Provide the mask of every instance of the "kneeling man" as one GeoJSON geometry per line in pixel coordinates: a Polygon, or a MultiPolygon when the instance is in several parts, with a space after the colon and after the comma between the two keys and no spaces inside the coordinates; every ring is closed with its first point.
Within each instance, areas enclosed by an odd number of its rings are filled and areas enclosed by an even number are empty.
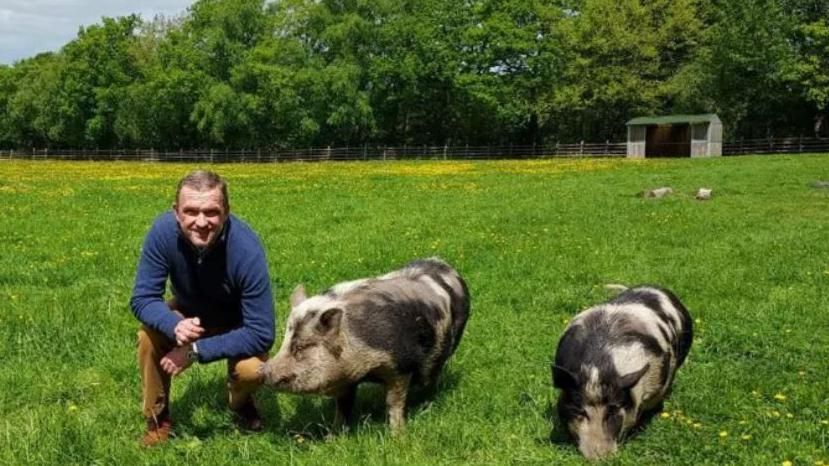
{"type": "Polygon", "coordinates": [[[138,265],[133,293],[130,304],[133,312],[142,325],[138,333],[138,360],[143,386],[143,413],[148,424],[142,442],[148,446],[166,441],[172,429],[169,400],[171,377],[181,374],[195,362],[206,363],[222,359],[227,360],[229,403],[238,424],[245,430],[261,430],[262,424],[251,395],[261,383],[257,370],[273,344],[275,321],[272,293],[264,250],[259,239],[249,226],[230,213],[226,182],[214,172],[198,170],[189,174],[179,182],[172,210],[162,214],[154,222],[144,242],[138,265]],[[168,278],[172,299],[165,301],[164,296],[168,278]]]}

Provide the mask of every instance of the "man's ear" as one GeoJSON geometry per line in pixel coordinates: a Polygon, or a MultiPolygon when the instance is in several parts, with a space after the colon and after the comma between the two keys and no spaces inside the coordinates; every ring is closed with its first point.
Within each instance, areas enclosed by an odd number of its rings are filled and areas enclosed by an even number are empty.
{"type": "Polygon", "coordinates": [[[304,286],[303,284],[298,284],[293,291],[290,297],[290,303],[292,308],[297,306],[307,299],[307,297],[304,286]]]}

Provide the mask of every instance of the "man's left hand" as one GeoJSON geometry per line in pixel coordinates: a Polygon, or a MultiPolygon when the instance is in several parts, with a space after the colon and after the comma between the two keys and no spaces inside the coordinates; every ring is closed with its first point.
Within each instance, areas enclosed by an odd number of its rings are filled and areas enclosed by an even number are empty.
{"type": "Polygon", "coordinates": [[[183,346],[178,346],[169,352],[161,359],[160,364],[164,371],[173,376],[179,375],[192,365],[192,360],[188,359],[187,354],[190,348],[190,344],[183,346]]]}

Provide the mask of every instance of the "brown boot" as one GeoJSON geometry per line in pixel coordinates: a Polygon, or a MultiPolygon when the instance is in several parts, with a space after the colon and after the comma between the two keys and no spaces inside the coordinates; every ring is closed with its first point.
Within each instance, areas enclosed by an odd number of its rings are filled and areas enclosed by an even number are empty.
{"type": "Polygon", "coordinates": [[[238,409],[234,409],[234,420],[236,424],[241,430],[255,432],[263,431],[263,422],[257,410],[252,397],[251,397],[238,409]]]}
{"type": "Polygon", "coordinates": [[[147,428],[142,440],[143,446],[150,447],[164,443],[168,440],[172,433],[172,420],[168,417],[161,418],[158,417],[154,418],[146,418],[147,428]]]}

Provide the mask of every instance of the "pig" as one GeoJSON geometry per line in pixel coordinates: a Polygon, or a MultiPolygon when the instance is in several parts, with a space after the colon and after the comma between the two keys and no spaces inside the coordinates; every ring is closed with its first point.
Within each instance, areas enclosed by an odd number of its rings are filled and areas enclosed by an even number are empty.
{"type": "Polygon", "coordinates": [[[668,394],[677,371],[684,361],[691,347],[693,335],[692,320],[686,308],[671,291],[659,287],[643,286],[628,289],[616,285],[624,290],[609,302],[587,309],[573,318],[559,341],[552,368],[553,385],[561,391],[557,406],[559,418],[585,458],[592,460],[602,459],[615,453],[619,444],[631,430],[642,422],[644,417],[657,411],[668,394]]]}
{"type": "Polygon", "coordinates": [[[437,258],[414,260],[401,269],[375,278],[368,278],[341,283],[316,296],[307,297],[303,285],[298,285],[290,297],[291,309],[281,347],[277,354],[259,369],[265,385],[285,392],[331,396],[335,399],[335,428],[341,429],[350,419],[358,385],[364,381],[384,384],[389,423],[393,433],[398,433],[404,429],[406,399],[410,386],[434,387],[444,364],[458,347],[470,312],[470,298],[466,282],[450,265],[437,258]]]}

